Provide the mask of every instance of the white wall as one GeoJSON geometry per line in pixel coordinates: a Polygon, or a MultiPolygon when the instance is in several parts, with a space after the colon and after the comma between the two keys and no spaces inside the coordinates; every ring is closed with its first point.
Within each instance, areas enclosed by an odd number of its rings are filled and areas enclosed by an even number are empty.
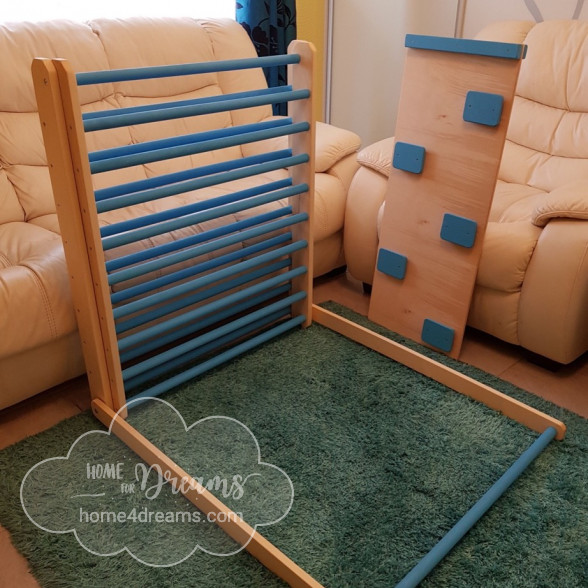
{"type": "Polygon", "coordinates": [[[454,36],[458,0],[333,0],[333,30],[330,123],[355,131],[362,138],[363,146],[394,134],[396,115],[405,54],[404,38],[407,33],[449,36],[454,36]]]}

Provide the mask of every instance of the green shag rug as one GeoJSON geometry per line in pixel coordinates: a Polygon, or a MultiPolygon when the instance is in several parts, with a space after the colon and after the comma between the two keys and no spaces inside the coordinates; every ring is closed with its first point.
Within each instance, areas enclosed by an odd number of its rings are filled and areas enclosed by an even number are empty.
{"type": "MultiPolygon", "coordinates": [[[[241,505],[258,523],[271,522],[286,513],[291,480],[295,495],[287,516],[275,524],[259,528],[262,534],[326,587],[390,587],[400,580],[482,495],[538,436],[524,427],[420,375],[315,324],[310,329],[293,331],[164,396],[189,425],[216,414],[230,419],[207,420],[189,436],[174,411],[159,401],[134,410],[136,426],[184,467],[204,468],[210,478],[218,472],[220,451],[227,476],[254,454],[243,424],[258,441],[262,465],[251,466],[249,484],[255,484],[255,466],[274,475],[255,504],[238,503],[235,491],[230,498],[236,511],[241,505]]],[[[102,490],[118,509],[144,508],[145,496],[124,486],[116,499],[111,489],[121,486],[121,478],[94,480],[89,468],[100,461],[120,463],[126,471],[133,458],[128,450],[102,433],[85,436],[76,446],[83,473],[67,465],[75,459],[54,460],[32,470],[37,462],[67,454],[75,440],[88,431],[105,429],[87,412],[0,452],[0,523],[10,531],[14,545],[27,559],[35,577],[43,587],[98,587],[283,586],[280,581],[244,551],[222,558],[193,548],[197,543],[212,553],[230,554],[232,545],[215,526],[168,524],[89,524],[77,535],[87,549],[82,548],[73,532],[49,533],[38,526],[64,531],[75,527],[75,517],[96,508],[102,490]],[[84,442],[101,436],[111,444],[96,456],[96,443],[84,442]],[[21,507],[21,484],[26,475],[22,496],[35,525],[21,507]],[[78,509],[72,515],[71,500],[87,501],[78,509]],[[118,553],[104,558],[94,553],[118,553]],[[136,556],[120,550],[126,545],[136,556]]],[[[428,355],[564,421],[569,429],[565,441],[552,443],[422,585],[456,587],[527,586],[588,587],[588,421],[476,369],[408,343],[428,355]]],[[[187,501],[163,491],[157,508],[166,512],[183,508],[187,501]]],[[[327,307],[365,325],[369,321],[331,302],[327,307]]],[[[156,491],[152,477],[144,490],[156,491]]]]}

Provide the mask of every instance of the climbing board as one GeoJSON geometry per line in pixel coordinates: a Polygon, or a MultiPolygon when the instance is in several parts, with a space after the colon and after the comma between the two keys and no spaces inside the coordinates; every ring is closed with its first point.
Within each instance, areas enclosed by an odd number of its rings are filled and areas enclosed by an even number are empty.
{"type": "Polygon", "coordinates": [[[378,256],[369,311],[370,319],[398,333],[455,357],[459,355],[480,258],[485,230],[494,191],[521,62],[526,48],[521,45],[458,39],[408,35],[406,39],[407,54],[397,122],[395,146],[385,200],[385,209],[381,226],[378,256]]]}

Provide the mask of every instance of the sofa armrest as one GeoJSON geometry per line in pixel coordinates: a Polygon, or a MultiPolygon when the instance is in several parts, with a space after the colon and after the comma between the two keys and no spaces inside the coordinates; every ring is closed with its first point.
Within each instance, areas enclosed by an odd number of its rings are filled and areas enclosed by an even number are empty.
{"type": "Polygon", "coordinates": [[[317,121],[316,126],[316,135],[315,170],[317,173],[326,172],[332,167],[344,158],[357,152],[361,144],[361,141],[358,135],[350,131],[317,121]]]}
{"type": "Polygon", "coordinates": [[[579,180],[564,185],[541,197],[533,212],[532,221],[536,226],[543,227],[552,219],[559,218],[564,218],[584,220],[588,220],[588,180],[579,180]]]}
{"type": "Polygon", "coordinates": [[[358,154],[358,162],[362,165],[382,174],[385,178],[389,177],[391,170],[395,139],[393,136],[379,141],[368,146],[361,150],[358,154]]]}

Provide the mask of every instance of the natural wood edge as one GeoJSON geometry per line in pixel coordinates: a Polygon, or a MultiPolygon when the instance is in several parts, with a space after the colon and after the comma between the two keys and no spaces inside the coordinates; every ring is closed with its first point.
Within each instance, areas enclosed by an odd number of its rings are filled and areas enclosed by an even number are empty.
{"type": "Polygon", "coordinates": [[[313,305],[313,321],[330,329],[426,376],[497,411],[537,432],[542,433],[549,427],[553,427],[557,430],[556,440],[563,440],[567,428],[564,423],[467,376],[370,330],[316,305],[313,305]]]}
{"type": "Polygon", "coordinates": [[[95,416],[115,435],[150,466],[157,465],[165,472],[170,472],[171,483],[193,504],[206,515],[213,514],[217,525],[268,569],[295,588],[322,588],[319,583],[225,505],[133,427],[99,399],[93,399],[92,410],[95,416]],[[218,522],[218,513],[223,513],[222,522],[218,522]]]}

